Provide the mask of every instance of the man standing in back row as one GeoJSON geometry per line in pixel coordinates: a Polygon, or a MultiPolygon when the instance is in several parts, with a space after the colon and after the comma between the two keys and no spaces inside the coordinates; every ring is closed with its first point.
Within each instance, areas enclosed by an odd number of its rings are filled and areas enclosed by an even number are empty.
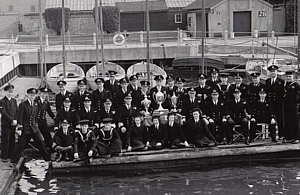
{"type": "Polygon", "coordinates": [[[10,159],[15,146],[15,129],[17,125],[17,116],[18,108],[17,104],[16,99],[12,98],[14,87],[13,85],[9,84],[4,88],[5,93],[6,93],[4,98],[0,100],[0,111],[2,116],[1,119],[1,128],[2,132],[1,137],[1,157],[3,162],[8,162],[8,159],[10,159]]]}

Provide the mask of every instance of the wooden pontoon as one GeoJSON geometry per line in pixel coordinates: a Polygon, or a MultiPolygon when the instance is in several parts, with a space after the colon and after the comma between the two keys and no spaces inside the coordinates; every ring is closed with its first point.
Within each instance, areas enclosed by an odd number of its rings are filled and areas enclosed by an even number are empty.
{"type": "Polygon", "coordinates": [[[135,172],[144,171],[149,172],[173,170],[192,167],[199,167],[209,165],[214,165],[224,163],[251,162],[260,161],[266,162],[273,161],[276,162],[289,159],[300,159],[300,144],[289,144],[273,143],[265,141],[265,142],[256,142],[248,146],[241,143],[230,145],[224,145],[215,147],[203,148],[167,149],[156,151],[131,152],[123,153],[123,156],[113,157],[108,159],[102,158],[94,159],[92,163],[86,164],[83,162],[70,162],[66,161],[56,162],[51,162],[50,169],[53,174],[64,174],[99,173],[101,174],[115,172],[135,172]]]}

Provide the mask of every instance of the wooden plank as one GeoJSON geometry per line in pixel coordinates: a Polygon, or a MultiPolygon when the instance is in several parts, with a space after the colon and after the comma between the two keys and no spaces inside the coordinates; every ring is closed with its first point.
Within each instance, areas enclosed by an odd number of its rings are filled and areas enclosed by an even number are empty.
{"type": "Polygon", "coordinates": [[[53,173],[72,173],[95,172],[99,171],[104,172],[117,171],[115,172],[124,171],[131,171],[147,169],[151,170],[154,169],[160,169],[180,167],[185,167],[202,164],[234,162],[243,161],[277,160],[279,159],[294,158],[300,158],[299,152],[300,150],[300,145],[288,144],[283,145],[279,144],[271,144],[261,145],[259,143],[253,146],[247,146],[243,145],[206,148],[196,148],[173,150],[153,151],[139,152],[134,155],[129,153],[119,157],[113,157],[108,159],[102,158],[94,159],[92,163],[88,164],[84,164],[83,162],[52,162],[51,166],[50,166],[53,173]]]}
{"type": "Polygon", "coordinates": [[[20,167],[20,165],[24,162],[24,158],[22,157],[17,164],[19,165],[13,168],[9,166],[9,163],[3,163],[1,160],[0,165],[0,185],[0,193],[1,195],[6,194],[6,193],[10,186],[13,181],[13,180],[17,173],[18,174],[20,167]]]}

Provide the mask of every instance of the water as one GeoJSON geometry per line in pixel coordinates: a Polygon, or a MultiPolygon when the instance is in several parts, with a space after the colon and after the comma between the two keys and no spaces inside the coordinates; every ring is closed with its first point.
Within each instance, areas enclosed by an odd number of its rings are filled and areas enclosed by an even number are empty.
{"type": "Polygon", "coordinates": [[[47,164],[41,161],[31,161],[25,164],[26,169],[18,181],[16,194],[22,195],[25,194],[74,194],[78,195],[85,194],[162,194],[166,195],[179,194],[261,194],[300,194],[300,162],[292,162],[273,164],[255,164],[237,165],[229,167],[215,167],[196,169],[183,170],[175,172],[168,172],[148,174],[123,174],[100,176],[90,176],[86,175],[76,176],[58,176],[46,174],[47,164]]]}

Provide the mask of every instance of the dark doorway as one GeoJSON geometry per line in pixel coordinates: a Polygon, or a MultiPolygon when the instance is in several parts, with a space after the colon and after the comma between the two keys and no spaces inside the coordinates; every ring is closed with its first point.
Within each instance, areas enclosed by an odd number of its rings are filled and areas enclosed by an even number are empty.
{"type": "Polygon", "coordinates": [[[235,32],[235,35],[238,36],[251,36],[251,11],[246,11],[244,12],[234,12],[233,15],[233,32],[235,32]]]}

